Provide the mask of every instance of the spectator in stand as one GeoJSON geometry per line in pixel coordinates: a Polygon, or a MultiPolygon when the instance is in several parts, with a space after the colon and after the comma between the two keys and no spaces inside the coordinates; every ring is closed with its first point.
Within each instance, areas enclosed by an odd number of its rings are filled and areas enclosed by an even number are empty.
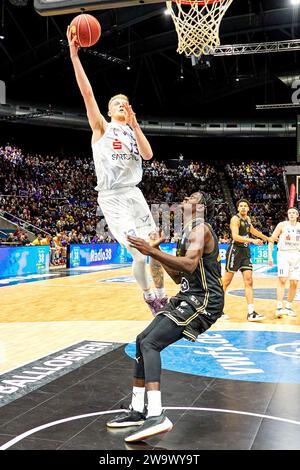
{"type": "Polygon", "coordinates": [[[31,243],[32,246],[42,245],[43,244],[42,241],[42,234],[40,233],[38,234],[37,235],[37,236],[31,243]]]}
{"type": "Polygon", "coordinates": [[[41,245],[50,245],[52,240],[52,236],[50,234],[46,234],[44,238],[42,238],[41,243],[41,245]]]}
{"type": "Polygon", "coordinates": [[[6,242],[9,243],[14,243],[15,241],[15,239],[12,233],[9,233],[6,239],[6,242]]]}
{"type": "MultiPolygon", "coordinates": [[[[93,190],[96,185],[93,162],[90,157],[69,155],[57,156],[25,153],[20,147],[9,144],[0,148],[0,180],[1,182],[0,209],[20,218],[53,236],[58,232],[66,231],[68,235],[74,230],[83,234],[83,243],[91,242],[101,217],[95,213],[97,193],[93,190]]],[[[167,187],[166,196],[170,204],[179,202],[187,191],[198,189],[200,184],[202,190],[210,193],[216,202],[216,211],[212,226],[218,235],[231,232],[229,228],[230,214],[228,206],[224,201],[221,185],[217,184],[218,174],[213,166],[202,162],[190,161],[188,167],[176,168],[168,168],[166,162],[152,161],[144,162],[144,177],[140,187],[149,205],[167,202],[161,197],[163,188],[167,187]]],[[[282,175],[283,171],[282,166],[263,162],[252,162],[240,164],[232,163],[225,166],[229,184],[233,192],[234,200],[248,195],[252,202],[252,219],[254,226],[266,234],[271,233],[279,222],[286,217],[282,202],[286,200],[282,175]],[[264,195],[272,196],[266,199],[264,195]],[[247,172],[243,171],[247,165],[247,172]]],[[[98,237],[100,242],[109,240],[107,230],[101,230],[98,237]]],[[[24,239],[17,236],[13,241],[22,244],[24,239]]],[[[169,241],[175,236],[172,226],[169,241]]]]}
{"type": "Polygon", "coordinates": [[[26,246],[30,245],[30,241],[26,233],[24,232],[22,232],[19,239],[21,245],[26,246]]]}
{"type": "Polygon", "coordinates": [[[228,233],[226,232],[225,232],[222,237],[219,238],[219,242],[222,243],[230,243],[231,240],[228,233]]]}
{"type": "Polygon", "coordinates": [[[70,244],[77,244],[79,243],[78,234],[77,236],[77,231],[73,229],[72,230],[70,234],[69,241],[70,244]]]}
{"type": "Polygon", "coordinates": [[[23,231],[20,226],[17,226],[17,228],[15,232],[13,234],[14,237],[18,239],[20,239],[18,238],[22,235],[23,231]]]}

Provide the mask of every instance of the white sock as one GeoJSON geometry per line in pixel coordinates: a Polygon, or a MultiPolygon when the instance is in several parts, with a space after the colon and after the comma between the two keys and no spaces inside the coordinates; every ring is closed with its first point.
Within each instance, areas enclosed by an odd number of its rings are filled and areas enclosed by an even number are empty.
{"type": "Polygon", "coordinates": [[[156,288],[155,291],[156,289],[156,294],[159,299],[161,299],[165,297],[166,297],[166,293],[164,288],[156,288]]]}
{"type": "Polygon", "coordinates": [[[155,416],[159,416],[162,412],[161,395],[161,391],[152,390],[147,392],[148,404],[148,410],[147,417],[155,416]]]}
{"type": "Polygon", "coordinates": [[[283,304],[282,301],[278,301],[277,304],[277,309],[282,309],[283,308],[283,304]]]}
{"type": "Polygon", "coordinates": [[[291,309],[292,307],[292,303],[287,301],[286,302],[286,307],[287,309],[291,309]]]}
{"type": "Polygon", "coordinates": [[[144,295],[146,300],[154,300],[156,296],[155,295],[154,291],[151,289],[147,289],[149,290],[144,290],[144,295]]]}
{"type": "Polygon", "coordinates": [[[133,386],[132,395],[132,401],[131,403],[132,407],[134,410],[142,413],[144,410],[144,401],[145,391],[145,387],[139,387],[133,386]]]}
{"type": "Polygon", "coordinates": [[[252,304],[248,304],[248,314],[252,314],[254,311],[254,305],[252,304]]]}

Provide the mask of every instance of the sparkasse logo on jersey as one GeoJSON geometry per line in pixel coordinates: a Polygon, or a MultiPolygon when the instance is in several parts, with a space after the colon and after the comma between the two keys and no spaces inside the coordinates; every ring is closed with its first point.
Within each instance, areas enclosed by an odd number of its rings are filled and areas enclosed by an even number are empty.
{"type": "Polygon", "coordinates": [[[113,148],[116,150],[121,150],[122,148],[122,142],[117,139],[116,138],[113,142],[113,148]]]}

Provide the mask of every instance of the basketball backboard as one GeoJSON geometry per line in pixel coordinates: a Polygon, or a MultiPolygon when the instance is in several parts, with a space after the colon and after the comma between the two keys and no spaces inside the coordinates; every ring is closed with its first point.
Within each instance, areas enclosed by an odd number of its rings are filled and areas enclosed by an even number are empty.
{"type": "Polygon", "coordinates": [[[136,6],[145,4],[158,3],[163,3],[162,0],[34,0],[34,8],[40,15],[45,16],[60,15],[74,13],[79,13],[83,11],[102,10],[104,9],[119,8],[130,6],[136,6]]]}

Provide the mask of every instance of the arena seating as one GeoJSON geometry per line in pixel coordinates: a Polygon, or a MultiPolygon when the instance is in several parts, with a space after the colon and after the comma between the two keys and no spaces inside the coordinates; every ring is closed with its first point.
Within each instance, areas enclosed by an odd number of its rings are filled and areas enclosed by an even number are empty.
{"type": "MultiPolygon", "coordinates": [[[[0,148],[0,209],[36,226],[36,232],[48,233],[55,237],[58,233],[64,243],[89,243],[113,241],[105,229],[101,234],[97,229],[102,216],[97,211],[97,202],[96,181],[92,157],[58,156],[43,154],[30,154],[22,151],[22,147],[6,144],[0,148]]],[[[225,242],[229,240],[229,226],[230,216],[229,207],[224,197],[217,170],[213,165],[196,161],[182,162],[179,159],[177,168],[169,168],[165,162],[155,160],[144,162],[144,175],[140,187],[149,205],[166,203],[170,205],[180,202],[186,194],[200,189],[210,193],[216,203],[216,210],[213,225],[220,241],[225,242]]],[[[254,226],[266,233],[270,233],[278,221],[284,218],[286,205],[281,202],[286,200],[283,181],[280,177],[284,169],[278,165],[252,161],[253,162],[229,163],[224,168],[234,203],[241,197],[247,198],[252,203],[251,214],[254,226]]],[[[25,233],[21,229],[10,235],[9,240],[14,243],[27,244],[28,240],[25,233]]],[[[169,241],[176,241],[179,235],[171,231],[169,241]]]]}

